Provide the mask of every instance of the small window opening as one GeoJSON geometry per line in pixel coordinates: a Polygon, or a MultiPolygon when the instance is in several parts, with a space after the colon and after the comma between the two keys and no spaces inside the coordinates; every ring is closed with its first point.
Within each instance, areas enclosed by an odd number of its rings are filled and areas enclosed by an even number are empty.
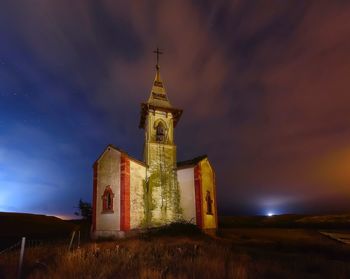
{"type": "Polygon", "coordinates": [[[156,128],[156,141],[159,142],[163,142],[165,138],[165,130],[164,126],[162,122],[159,122],[156,128]]]}
{"type": "Polygon", "coordinates": [[[102,212],[107,213],[113,213],[113,204],[114,194],[110,186],[107,186],[102,196],[103,205],[103,209],[102,212]]]}
{"type": "Polygon", "coordinates": [[[205,214],[209,215],[213,215],[212,207],[213,201],[211,197],[211,195],[210,191],[207,191],[205,201],[206,199],[207,213],[205,214]]]}

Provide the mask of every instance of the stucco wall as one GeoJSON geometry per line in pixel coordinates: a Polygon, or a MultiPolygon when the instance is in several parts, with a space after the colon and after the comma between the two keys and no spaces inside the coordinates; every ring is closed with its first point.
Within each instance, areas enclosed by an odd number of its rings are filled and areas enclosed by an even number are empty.
{"type": "Polygon", "coordinates": [[[177,170],[177,175],[179,184],[180,192],[180,205],[183,211],[183,218],[188,221],[190,221],[195,224],[196,222],[196,215],[195,200],[194,177],[194,167],[189,167],[191,168],[186,168],[177,170]]]}
{"type": "Polygon", "coordinates": [[[209,229],[216,228],[217,224],[216,220],[217,216],[217,212],[216,211],[217,209],[215,193],[216,193],[214,188],[215,186],[215,179],[213,170],[208,160],[204,159],[199,163],[201,171],[201,184],[202,192],[201,190],[202,198],[202,204],[203,224],[203,228],[205,229],[209,229]],[[207,214],[207,208],[206,197],[207,191],[209,191],[213,202],[212,205],[212,215],[207,214]]]}
{"type": "Polygon", "coordinates": [[[140,228],[142,222],[144,217],[144,212],[143,191],[143,181],[146,175],[146,167],[132,160],[130,160],[130,229],[140,228]]]}
{"type": "Polygon", "coordinates": [[[108,231],[115,231],[120,229],[120,163],[120,159],[121,153],[113,148],[108,147],[97,163],[97,176],[96,199],[96,232],[100,231],[100,234],[108,236],[109,235],[108,231]],[[113,213],[102,213],[103,205],[102,196],[106,187],[106,186],[110,186],[114,194],[113,205],[113,213]]]}
{"type": "Polygon", "coordinates": [[[175,145],[171,145],[155,143],[147,143],[146,147],[148,151],[150,162],[149,166],[151,171],[154,167],[159,167],[160,160],[163,160],[163,165],[172,169],[173,169],[176,163],[175,159],[176,157],[176,147],[175,145]]]}

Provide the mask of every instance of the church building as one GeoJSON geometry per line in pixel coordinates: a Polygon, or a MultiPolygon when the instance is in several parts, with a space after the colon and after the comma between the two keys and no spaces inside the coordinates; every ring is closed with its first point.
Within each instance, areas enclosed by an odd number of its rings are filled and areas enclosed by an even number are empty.
{"type": "Polygon", "coordinates": [[[139,127],[145,131],[143,161],[135,159],[119,148],[113,145],[108,145],[93,165],[93,215],[92,238],[115,237],[122,237],[135,231],[181,221],[191,222],[204,230],[215,230],[217,226],[217,211],[215,173],[207,156],[200,156],[187,161],[177,162],[177,148],[174,141],[174,135],[175,129],[181,118],[182,110],[174,107],[170,104],[160,73],[158,59],[160,52],[156,50],[157,57],[156,74],[148,101],[141,104],[141,109],[139,127]]]}

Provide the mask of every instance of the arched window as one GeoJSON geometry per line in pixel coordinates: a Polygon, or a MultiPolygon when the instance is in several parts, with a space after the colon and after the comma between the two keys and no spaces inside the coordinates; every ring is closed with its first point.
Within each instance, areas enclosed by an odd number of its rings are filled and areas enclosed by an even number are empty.
{"type": "Polygon", "coordinates": [[[102,200],[103,204],[102,213],[113,213],[113,204],[114,194],[110,186],[107,186],[102,196],[102,200]]]}
{"type": "Polygon", "coordinates": [[[159,142],[163,142],[165,138],[165,128],[163,123],[161,122],[160,121],[156,127],[156,141],[159,142]]]}
{"type": "Polygon", "coordinates": [[[206,200],[207,211],[206,214],[209,215],[213,215],[212,209],[212,205],[213,201],[211,198],[211,194],[210,191],[207,190],[206,196],[205,200],[206,200]]]}

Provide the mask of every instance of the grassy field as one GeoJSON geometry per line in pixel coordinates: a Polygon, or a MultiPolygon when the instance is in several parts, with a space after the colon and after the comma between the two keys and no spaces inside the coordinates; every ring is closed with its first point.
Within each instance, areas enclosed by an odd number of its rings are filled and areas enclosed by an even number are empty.
{"type": "MultiPolygon", "coordinates": [[[[241,229],[221,229],[218,237],[214,238],[198,233],[190,236],[161,233],[141,236],[123,240],[92,243],[85,243],[79,249],[69,252],[66,244],[61,244],[30,248],[26,251],[25,258],[24,272],[25,278],[163,278],[350,278],[350,246],[342,244],[328,238],[313,230],[295,229],[278,229],[270,228],[260,229],[245,228],[241,229]]],[[[0,255],[0,278],[15,278],[18,261],[18,251],[0,255]]]]}
{"type": "MultiPolygon", "coordinates": [[[[65,241],[52,243],[26,249],[23,273],[25,278],[186,278],[314,278],[350,278],[350,246],[334,240],[320,233],[318,229],[310,228],[294,228],[254,227],[250,225],[245,227],[228,227],[220,229],[216,237],[211,237],[203,234],[195,227],[188,224],[168,227],[134,237],[115,241],[93,242],[87,241],[72,251],[68,251],[68,237],[65,241]]],[[[16,278],[19,250],[0,255],[0,278],[16,278]]],[[[342,233],[350,233],[350,231],[342,229],[342,233]]]]}

